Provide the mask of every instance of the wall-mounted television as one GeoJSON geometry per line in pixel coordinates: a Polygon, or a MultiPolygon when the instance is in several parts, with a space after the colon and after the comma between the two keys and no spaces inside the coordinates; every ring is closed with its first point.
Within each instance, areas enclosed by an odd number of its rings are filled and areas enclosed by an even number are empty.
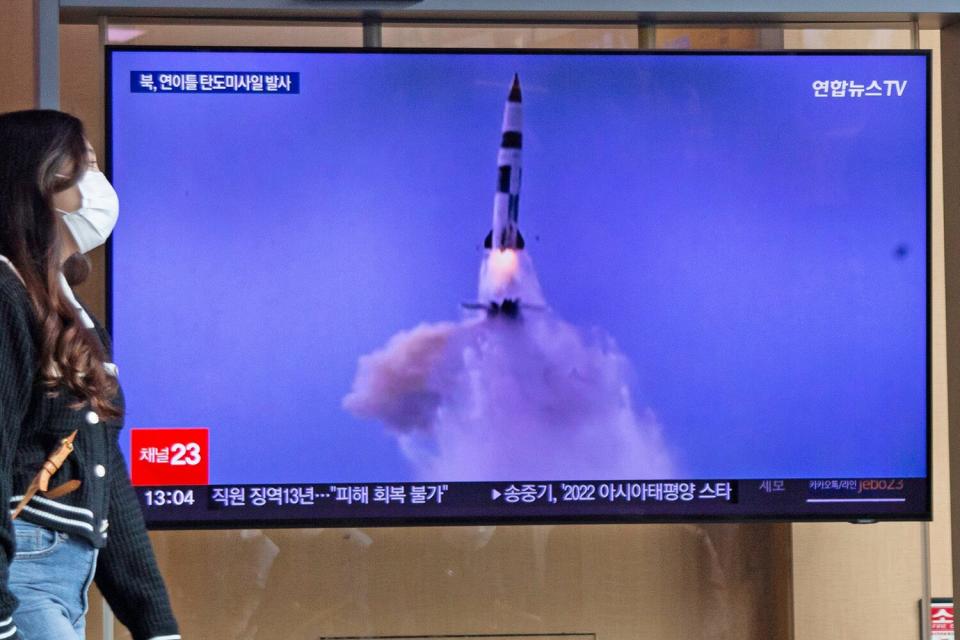
{"type": "Polygon", "coordinates": [[[148,522],[156,528],[651,521],[924,519],[930,517],[930,149],[930,54],[913,51],[739,53],[425,50],[150,48],[108,47],[108,165],[123,208],[109,248],[109,322],[128,409],[122,442],[148,522]]]}

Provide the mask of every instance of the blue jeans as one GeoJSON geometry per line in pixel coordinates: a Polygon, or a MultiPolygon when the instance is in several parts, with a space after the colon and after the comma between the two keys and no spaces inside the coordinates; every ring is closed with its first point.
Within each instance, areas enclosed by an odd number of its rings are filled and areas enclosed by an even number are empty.
{"type": "Polygon", "coordinates": [[[96,566],[97,550],[84,539],[51,530],[17,519],[14,523],[16,539],[16,553],[10,566],[9,587],[20,603],[13,614],[14,622],[24,640],[83,640],[85,632],[85,616],[88,606],[88,588],[93,579],[96,566]]]}

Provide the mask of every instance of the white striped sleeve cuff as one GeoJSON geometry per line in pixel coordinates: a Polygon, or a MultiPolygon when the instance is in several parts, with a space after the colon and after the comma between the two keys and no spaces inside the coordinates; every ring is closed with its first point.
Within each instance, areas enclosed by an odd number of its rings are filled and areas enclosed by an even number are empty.
{"type": "Polygon", "coordinates": [[[181,637],[178,633],[174,635],[155,636],[147,640],[181,640],[181,637]]]}
{"type": "Polygon", "coordinates": [[[7,617],[9,618],[0,621],[0,640],[11,638],[15,638],[17,635],[17,628],[14,623],[12,617],[7,617]]]}

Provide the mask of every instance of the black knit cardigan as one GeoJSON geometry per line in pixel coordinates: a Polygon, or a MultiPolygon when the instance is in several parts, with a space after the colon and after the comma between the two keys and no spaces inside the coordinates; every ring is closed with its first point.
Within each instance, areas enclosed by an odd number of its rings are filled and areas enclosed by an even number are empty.
{"type": "MultiPolygon", "coordinates": [[[[0,503],[16,504],[45,459],[63,437],[78,429],[73,452],[52,480],[50,489],[72,479],[81,480],[80,489],[54,500],[38,496],[31,500],[19,517],[29,522],[88,540],[92,546],[100,549],[95,582],[120,621],[130,630],[135,640],[178,640],[180,636],[146,530],[140,506],[130,481],[118,442],[123,419],[101,420],[87,403],[77,410],[68,406],[76,401],[65,388],[54,396],[38,382],[38,323],[25,288],[15,271],[0,262],[0,503]]],[[[14,556],[15,542],[9,510],[0,510],[0,639],[20,638],[11,617],[18,603],[7,587],[8,566],[14,556]]],[[[110,339],[98,323],[94,328],[109,357],[110,339]]],[[[124,402],[122,393],[113,401],[122,411],[124,402]]]]}

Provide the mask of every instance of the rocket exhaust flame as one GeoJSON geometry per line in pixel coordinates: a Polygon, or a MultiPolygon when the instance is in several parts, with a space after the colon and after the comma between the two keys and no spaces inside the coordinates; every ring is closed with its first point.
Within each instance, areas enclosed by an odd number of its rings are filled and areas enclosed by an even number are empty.
{"type": "Polygon", "coordinates": [[[352,390],[343,400],[343,407],[355,416],[380,421],[396,439],[417,480],[433,481],[489,481],[527,479],[584,480],[662,478],[675,477],[676,469],[653,412],[633,406],[630,363],[609,335],[598,329],[584,331],[558,317],[546,304],[532,261],[517,227],[516,211],[519,197],[520,103],[519,79],[515,77],[504,115],[504,140],[512,145],[498,155],[501,179],[509,166],[509,182],[500,182],[495,199],[493,228],[479,272],[478,303],[465,305],[470,310],[460,322],[425,323],[394,335],[383,348],[360,358],[352,390]]]}
{"type": "Polygon", "coordinates": [[[499,286],[504,286],[510,282],[516,276],[519,264],[518,259],[514,250],[492,251],[488,259],[490,276],[499,286]]]}

